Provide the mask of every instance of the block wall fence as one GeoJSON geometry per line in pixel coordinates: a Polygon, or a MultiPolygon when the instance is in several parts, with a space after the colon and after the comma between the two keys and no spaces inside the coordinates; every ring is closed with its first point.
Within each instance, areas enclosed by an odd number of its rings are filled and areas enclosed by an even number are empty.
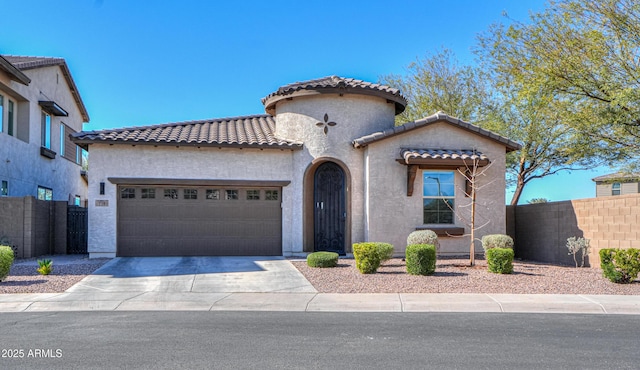
{"type": "Polygon", "coordinates": [[[572,236],[590,239],[591,250],[587,262],[589,266],[600,267],[599,250],[606,248],[640,248],[640,194],[624,195],[525,205],[507,206],[507,233],[514,238],[516,257],[534,261],[574,265],[573,258],[568,253],[566,246],[566,239],[572,236]]]}

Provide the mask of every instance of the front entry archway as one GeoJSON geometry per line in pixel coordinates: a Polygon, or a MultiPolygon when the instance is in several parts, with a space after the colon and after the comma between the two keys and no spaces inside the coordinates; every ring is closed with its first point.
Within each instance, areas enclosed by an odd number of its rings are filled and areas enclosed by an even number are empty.
{"type": "Polygon", "coordinates": [[[347,219],[346,188],[346,178],[344,170],[337,164],[333,162],[324,162],[317,167],[314,174],[313,189],[314,251],[327,251],[336,252],[340,254],[345,254],[346,223],[347,219]]]}

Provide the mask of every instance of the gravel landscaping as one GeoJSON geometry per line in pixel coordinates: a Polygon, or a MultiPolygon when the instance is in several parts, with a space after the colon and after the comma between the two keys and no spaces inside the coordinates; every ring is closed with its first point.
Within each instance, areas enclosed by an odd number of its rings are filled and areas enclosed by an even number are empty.
{"type": "Polygon", "coordinates": [[[593,294],[640,295],[640,281],[636,280],[631,284],[615,284],[604,278],[600,269],[594,268],[580,268],[551,265],[522,261],[514,261],[514,273],[509,275],[494,274],[487,271],[486,260],[476,259],[476,267],[467,267],[469,259],[438,259],[435,274],[430,276],[414,276],[407,274],[405,262],[398,258],[385,261],[375,274],[365,275],[360,273],[355,266],[355,260],[341,258],[336,268],[312,268],[307,266],[305,261],[293,261],[294,266],[304,275],[319,292],[326,293],[500,293],[523,294],[593,294]]]}
{"type": "MultiPolygon", "coordinates": [[[[50,275],[40,275],[36,270],[38,265],[36,259],[30,259],[16,260],[10,271],[9,275],[4,281],[0,283],[0,294],[7,293],[58,293],[63,292],[106,263],[110,259],[94,259],[90,260],[86,257],[78,256],[75,258],[58,263],[54,256],[53,271],[50,275]]],[[[50,256],[43,258],[52,258],[50,256]]]]}
{"type": "MultiPolygon", "coordinates": [[[[636,280],[631,284],[615,284],[603,277],[601,269],[591,268],[578,268],[545,264],[523,261],[514,261],[514,273],[510,275],[489,274],[484,259],[476,259],[476,267],[467,267],[468,259],[448,259],[440,258],[437,263],[436,272],[433,276],[414,276],[407,274],[405,262],[398,258],[386,261],[375,274],[365,275],[358,272],[353,259],[341,258],[336,268],[309,268],[305,261],[292,261],[293,265],[304,275],[319,292],[326,293],[504,293],[527,294],[595,294],[640,295],[640,281],[636,280]]],[[[36,272],[37,264],[36,260],[17,260],[6,280],[0,284],[0,293],[56,293],[63,292],[110,260],[100,259],[89,260],[84,256],[67,261],[57,262],[54,257],[54,269],[52,275],[42,276],[36,272]]]]}

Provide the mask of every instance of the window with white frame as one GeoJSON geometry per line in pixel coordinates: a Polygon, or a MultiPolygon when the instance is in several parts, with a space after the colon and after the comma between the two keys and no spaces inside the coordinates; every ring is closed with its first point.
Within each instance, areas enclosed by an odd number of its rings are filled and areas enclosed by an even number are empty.
{"type": "Polygon", "coordinates": [[[8,181],[4,180],[1,181],[0,196],[8,196],[9,191],[8,186],[8,181]]]}
{"type": "Polygon", "coordinates": [[[4,96],[0,94],[0,132],[4,132],[11,136],[15,136],[15,102],[4,96]]]}
{"type": "Polygon", "coordinates": [[[612,184],[612,193],[610,193],[614,196],[622,194],[621,193],[621,183],[617,182],[616,182],[612,184]]]}
{"type": "Polygon", "coordinates": [[[75,195],[74,200],[74,205],[77,206],[81,206],[81,197],[79,195],[75,195]]]}
{"type": "Polygon", "coordinates": [[[47,112],[42,112],[41,131],[41,146],[48,149],[51,149],[51,117],[47,112]]]}
{"type": "Polygon", "coordinates": [[[454,223],[455,175],[454,171],[423,171],[423,224],[452,224],[454,223]]]}
{"type": "Polygon", "coordinates": [[[65,131],[65,126],[62,122],[60,125],[60,147],[59,152],[61,156],[65,156],[65,143],[66,145],[65,138],[66,138],[65,131]]]}

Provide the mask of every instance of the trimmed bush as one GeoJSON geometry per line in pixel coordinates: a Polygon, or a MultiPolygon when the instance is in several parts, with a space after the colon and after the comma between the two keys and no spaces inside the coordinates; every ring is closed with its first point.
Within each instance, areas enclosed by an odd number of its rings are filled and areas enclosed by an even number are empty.
{"type": "Polygon", "coordinates": [[[381,243],[367,242],[357,243],[353,244],[353,251],[354,257],[356,261],[356,266],[359,271],[364,274],[368,274],[375,273],[380,265],[381,260],[380,259],[379,247],[377,246],[381,243]]]}
{"type": "Polygon", "coordinates": [[[5,280],[9,273],[14,260],[14,254],[13,250],[10,246],[0,245],[0,282],[5,280]]]}
{"type": "Polygon", "coordinates": [[[514,245],[513,239],[510,236],[502,234],[491,234],[489,235],[484,235],[481,240],[482,246],[486,254],[487,250],[494,248],[508,248],[513,249],[514,245]]]}
{"type": "Polygon", "coordinates": [[[308,266],[312,267],[325,268],[333,267],[337,266],[338,259],[339,257],[338,253],[332,252],[321,251],[312,253],[307,256],[307,262],[308,266]]]}
{"type": "Polygon", "coordinates": [[[440,251],[440,246],[437,235],[434,231],[430,230],[419,230],[410,233],[407,239],[407,245],[424,244],[435,245],[436,251],[440,251]]]}
{"type": "Polygon", "coordinates": [[[436,246],[429,244],[413,244],[406,247],[406,262],[407,272],[412,275],[430,275],[434,273],[436,268],[436,246]]]}
{"type": "Polygon", "coordinates": [[[615,283],[630,283],[637,278],[640,271],[640,250],[632,248],[628,249],[603,249],[599,251],[601,263],[600,264],[603,271],[603,275],[611,281],[615,283]]]}
{"type": "Polygon", "coordinates": [[[392,258],[393,257],[394,247],[392,244],[386,243],[376,243],[377,245],[378,253],[381,263],[392,258]]]}
{"type": "Polygon", "coordinates": [[[511,274],[513,271],[513,263],[514,253],[513,249],[509,248],[504,248],[494,247],[486,250],[486,255],[488,267],[488,271],[493,273],[506,274],[511,274]]]}

